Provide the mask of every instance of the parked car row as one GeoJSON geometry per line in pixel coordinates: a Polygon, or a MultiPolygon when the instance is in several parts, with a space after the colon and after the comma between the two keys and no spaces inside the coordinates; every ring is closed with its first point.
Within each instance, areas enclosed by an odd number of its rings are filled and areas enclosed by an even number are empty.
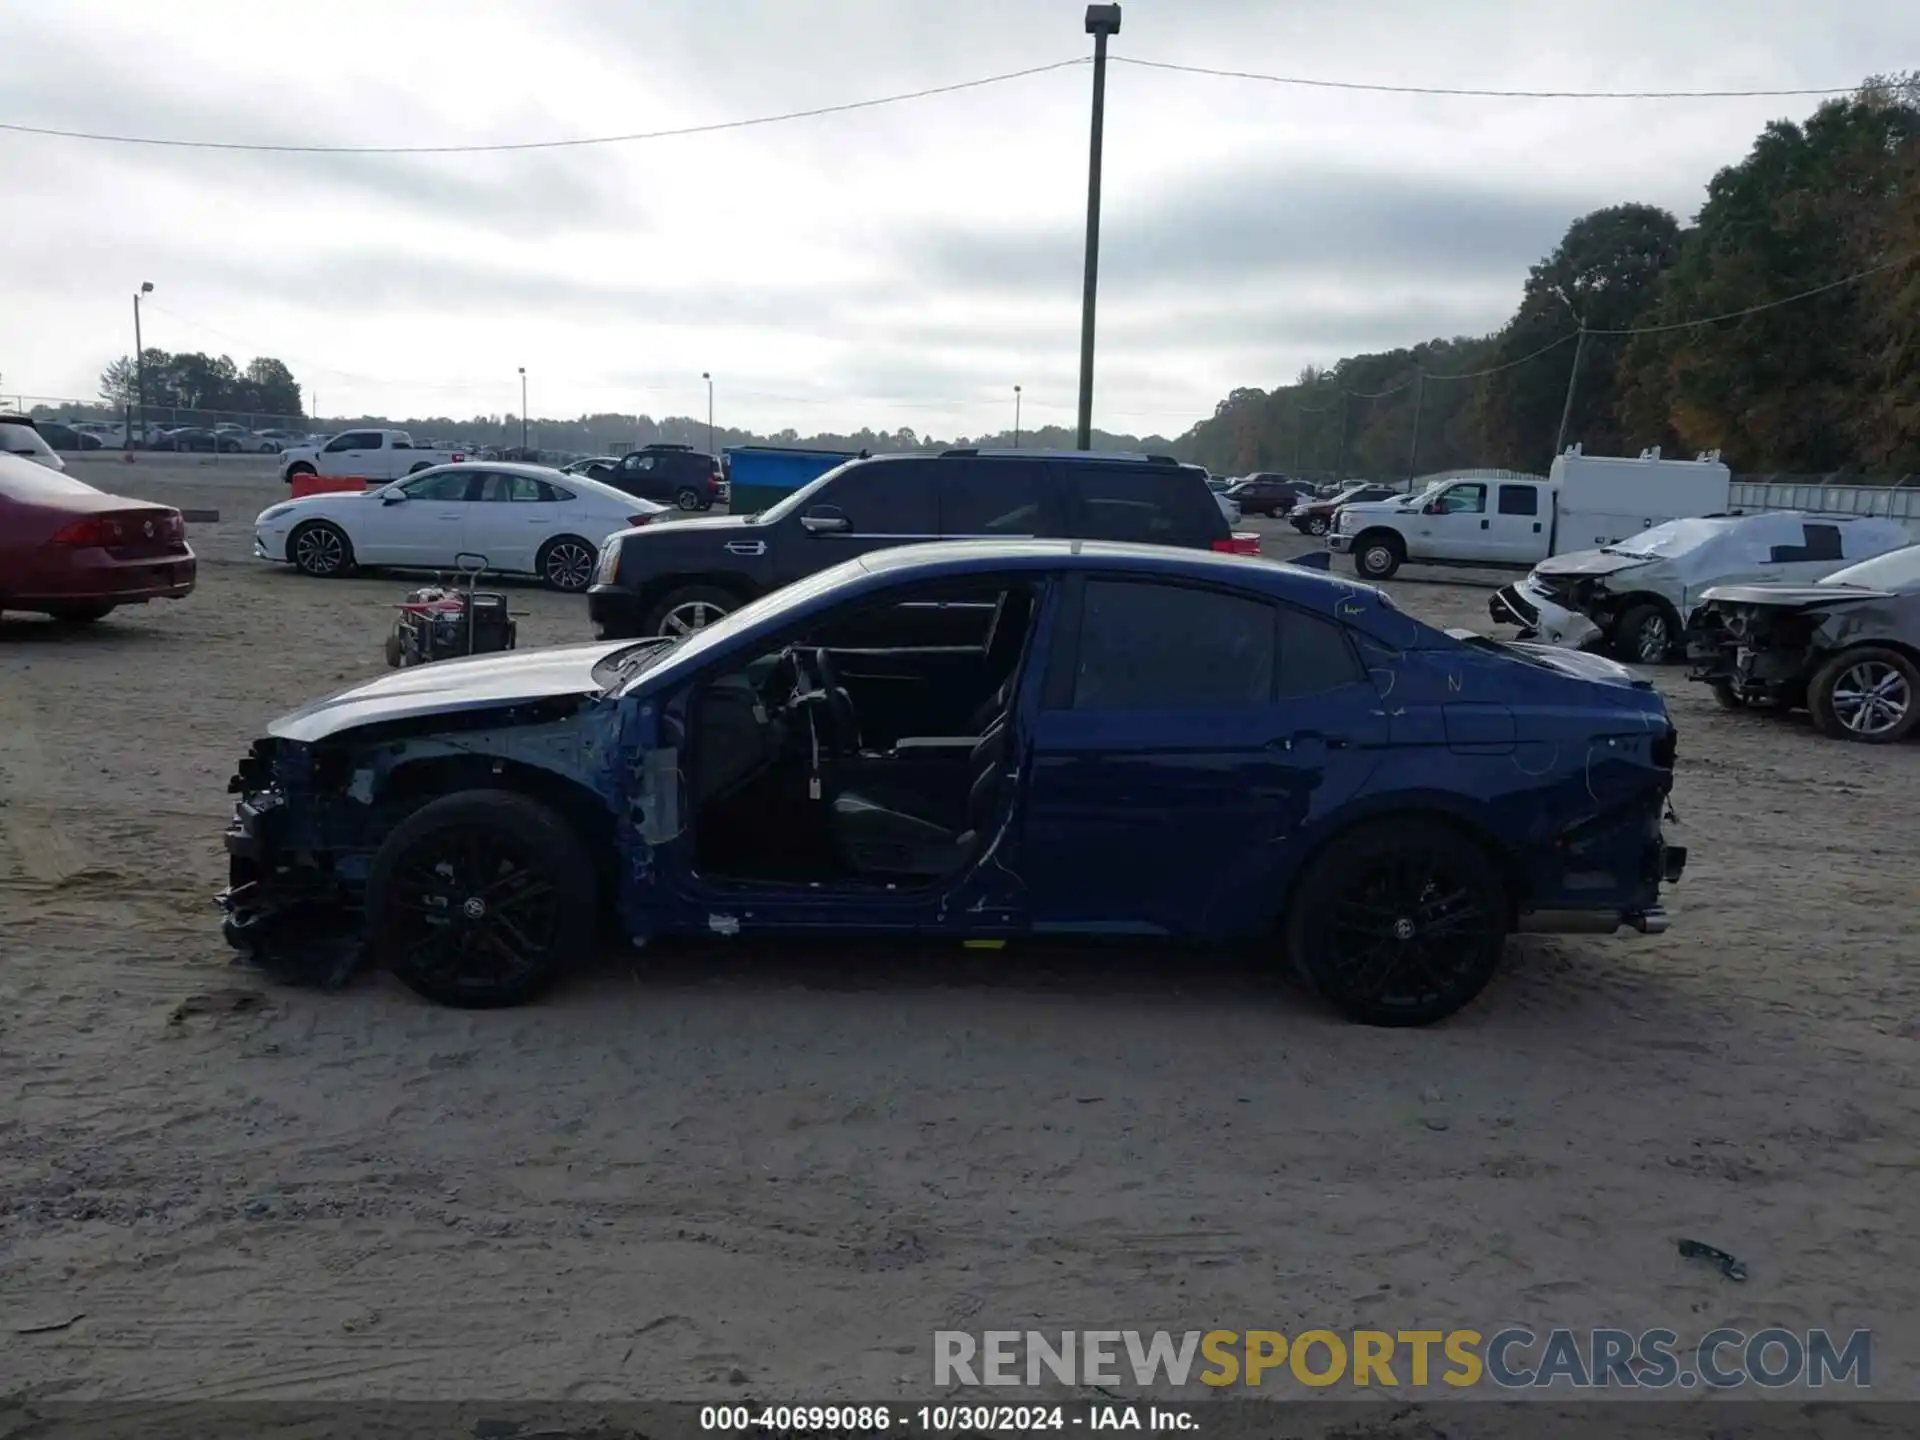
{"type": "Polygon", "coordinates": [[[157,423],[132,427],[95,421],[66,422],[44,419],[30,421],[56,451],[82,451],[128,448],[128,437],[131,432],[134,448],[168,451],[275,454],[305,437],[280,429],[253,430],[230,421],[212,425],[157,423]]]}

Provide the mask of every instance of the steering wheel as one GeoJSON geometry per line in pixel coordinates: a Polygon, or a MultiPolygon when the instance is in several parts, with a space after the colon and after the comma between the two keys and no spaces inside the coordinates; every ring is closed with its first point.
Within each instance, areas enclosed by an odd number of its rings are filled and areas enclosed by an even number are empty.
{"type": "Polygon", "coordinates": [[[849,696],[841,685],[837,669],[828,651],[820,646],[806,655],[807,665],[801,668],[811,670],[810,680],[815,693],[823,695],[830,713],[836,749],[840,754],[856,754],[862,746],[857,716],[849,696]]]}

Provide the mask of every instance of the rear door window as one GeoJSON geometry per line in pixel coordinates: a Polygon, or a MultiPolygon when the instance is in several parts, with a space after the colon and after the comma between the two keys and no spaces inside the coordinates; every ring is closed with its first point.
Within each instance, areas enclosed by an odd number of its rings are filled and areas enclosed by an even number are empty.
{"type": "Polygon", "coordinates": [[[1538,491],[1534,486],[1502,484],[1498,492],[1498,512],[1504,515],[1535,516],[1538,512],[1538,491]]]}
{"type": "Polygon", "coordinates": [[[1085,585],[1071,702],[1074,710],[1184,709],[1265,705],[1272,697],[1277,633],[1273,607],[1265,602],[1216,591],[1155,583],[1092,580],[1085,585]]]}
{"type": "Polygon", "coordinates": [[[1226,521],[1207,486],[1185,471],[1166,466],[1112,464],[1065,467],[1066,486],[1076,508],[1070,533],[1076,537],[1152,544],[1199,546],[1226,534],[1226,521]]]}
{"type": "Polygon", "coordinates": [[[1048,492],[1045,466],[1037,463],[951,459],[938,462],[940,519],[939,532],[947,538],[990,537],[1029,537],[1049,533],[1042,520],[1048,492]]]}

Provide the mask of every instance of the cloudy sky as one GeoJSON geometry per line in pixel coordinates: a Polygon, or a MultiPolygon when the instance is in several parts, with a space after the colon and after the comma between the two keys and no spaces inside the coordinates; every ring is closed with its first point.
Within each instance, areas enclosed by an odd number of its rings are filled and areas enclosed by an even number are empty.
{"type": "MultiPolygon", "coordinates": [[[[905,426],[942,435],[1006,427],[1018,382],[1029,422],[1073,422],[1091,72],[1079,65],[977,89],[782,124],[614,145],[482,155],[301,155],[123,146],[0,132],[0,396],[92,397],[101,365],[131,349],[131,293],[151,280],[144,337],[153,346],[285,358],[325,413],[475,414],[518,411],[517,366],[528,368],[534,416],[602,411],[700,414],[711,370],[720,421],[762,430],[905,426]]],[[[1817,100],[1556,101],[1412,97],[1309,89],[1116,65],[1109,71],[1096,425],[1176,435],[1234,386],[1284,384],[1307,362],[1501,324],[1533,263],[1582,211],[1628,199],[1692,214],[1714,169],[1739,157],[1767,118],[1808,113],[1817,100]]],[[[277,144],[454,146],[690,127],[898,93],[1086,56],[1079,0],[172,0],[0,0],[0,121],[98,132],[277,144]]],[[[1909,0],[1127,0],[1114,56],[1335,80],[1527,89],[1846,87],[1870,73],[1920,65],[1920,6],[1909,0]]]]}

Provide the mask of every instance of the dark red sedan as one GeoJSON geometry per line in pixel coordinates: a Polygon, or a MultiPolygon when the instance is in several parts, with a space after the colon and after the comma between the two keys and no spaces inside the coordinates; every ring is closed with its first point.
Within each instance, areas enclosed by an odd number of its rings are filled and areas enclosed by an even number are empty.
{"type": "Polygon", "coordinates": [[[61,621],[84,623],[100,619],[120,605],[186,597],[195,586],[197,565],[180,511],[163,505],[107,494],[68,475],[9,455],[0,455],[0,610],[41,612],[61,621]]]}

